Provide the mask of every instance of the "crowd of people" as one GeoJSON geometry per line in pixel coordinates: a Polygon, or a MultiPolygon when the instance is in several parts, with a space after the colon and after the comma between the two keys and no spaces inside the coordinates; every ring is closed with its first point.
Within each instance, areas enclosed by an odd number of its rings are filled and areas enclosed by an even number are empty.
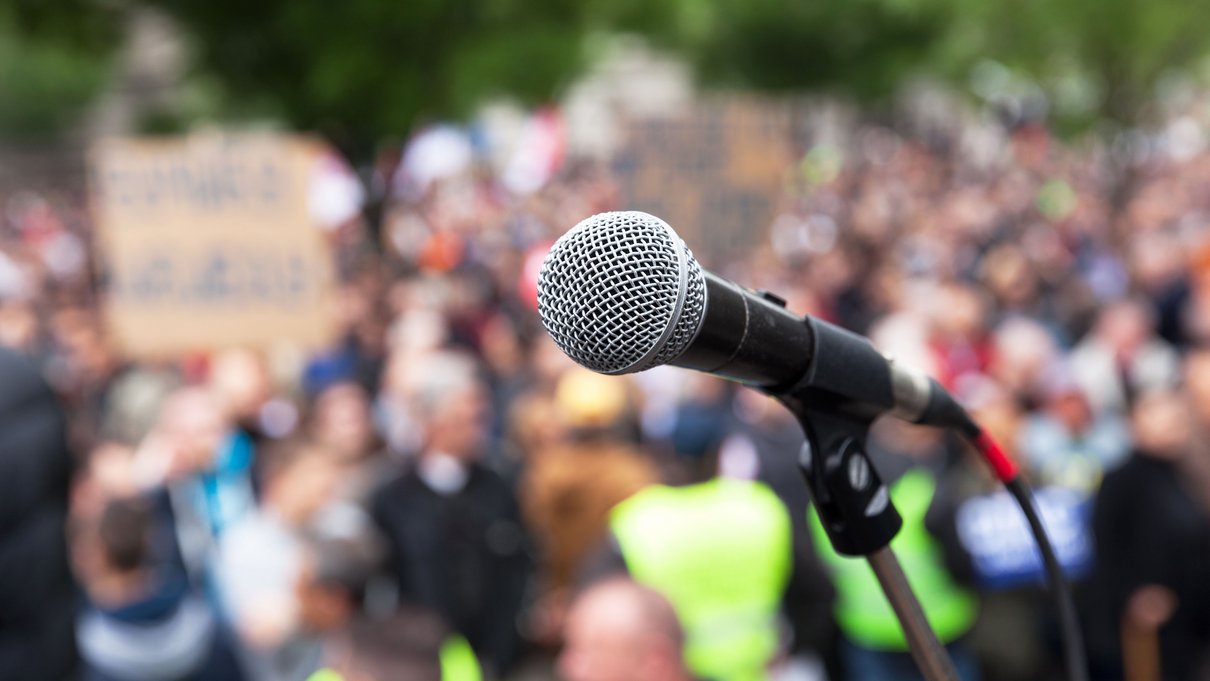
{"type": "MultiPolygon", "coordinates": [[[[128,361],[106,344],[92,255],[95,238],[83,198],[68,191],[21,191],[0,195],[0,345],[36,366],[67,412],[62,440],[28,466],[37,485],[0,467],[0,522],[27,527],[37,505],[7,505],[33,492],[67,505],[40,527],[0,534],[0,660],[37,642],[59,664],[20,677],[52,678],[69,670],[104,680],[231,679],[299,681],[415,679],[921,679],[867,567],[831,550],[795,465],[804,438],[792,416],[770,399],[708,377],[668,368],[625,377],[603,377],[575,366],[543,333],[536,314],[536,271],[551,240],[589,214],[628,207],[607,164],[570,159],[536,192],[512,193],[483,164],[437,178],[411,178],[386,154],[369,173],[367,210],[328,235],[340,275],[340,341],[308,356],[235,347],[166,361],[128,361]],[[16,558],[61,534],[66,537],[72,576],[16,558]]],[[[705,265],[743,284],[779,292],[791,308],[869,335],[881,349],[934,375],[960,399],[1028,472],[1076,589],[1094,678],[1201,679],[1210,641],[1210,396],[1210,153],[1167,153],[1161,145],[1127,163],[1105,152],[1063,145],[1039,124],[1006,128],[991,160],[968,157],[957,130],[920,137],[857,124],[840,150],[816,145],[791,177],[765,238],[751,253],[703,257],[705,265]],[[1163,677],[1132,676],[1150,663],[1163,677]]],[[[1059,633],[1024,526],[972,453],[943,432],[880,420],[868,446],[906,523],[894,546],[964,681],[1062,678],[1059,633]]],[[[14,415],[0,429],[19,431],[26,421],[14,415]]]]}

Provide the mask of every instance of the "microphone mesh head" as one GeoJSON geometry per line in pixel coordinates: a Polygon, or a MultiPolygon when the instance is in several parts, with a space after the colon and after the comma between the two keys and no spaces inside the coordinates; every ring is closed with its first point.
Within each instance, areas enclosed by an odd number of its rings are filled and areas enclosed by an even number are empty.
{"type": "Polygon", "coordinates": [[[558,346],[575,361],[588,369],[607,374],[636,373],[677,358],[695,337],[704,316],[706,294],[703,272],[686,245],[663,220],[640,211],[602,213],[583,220],[554,243],[544,262],[538,281],[538,305],[542,322],[558,346]]]}

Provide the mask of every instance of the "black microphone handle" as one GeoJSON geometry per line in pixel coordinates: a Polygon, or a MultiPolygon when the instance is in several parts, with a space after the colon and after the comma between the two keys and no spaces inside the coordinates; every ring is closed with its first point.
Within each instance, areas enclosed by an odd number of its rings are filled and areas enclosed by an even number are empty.
{"type": "Polygon", "coordinates": [[[697,334],[683,353],[672,360],[669,364],[700,371],[775,392],[778,388],[792,386],[806,373],[814,354],[814,340],[811,331],[801,318],[786,310],[782,301],[768,294],[758,294],[743,288],[704,269],[706,291],[703,317],[697,334]]]}
{"type": "Polygon", "coordinates": [[[698,370],[752,386],[776,395],[787,394],[805,388],[817,388],[864,403],[880,411],[892,408],[894,403],[888,362],[867,339],[818,319],[798,317],[784,308],[784,301],[772,294],[745,289],[708,271],[704,271],[706,293],[703,317],[698,334],[681,355],[669,362],[676,366],[698,370]]]}

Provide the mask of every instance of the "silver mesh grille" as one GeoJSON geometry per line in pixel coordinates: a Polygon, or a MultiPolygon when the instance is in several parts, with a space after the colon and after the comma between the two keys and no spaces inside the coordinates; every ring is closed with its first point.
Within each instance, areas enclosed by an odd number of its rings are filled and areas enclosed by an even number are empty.
{"type": "Polygon", "coordinates": [[[641,371],[671,361],[681,354],[697,334],[705,308],[705,285],[702,270],[683,241],[661,219],[640,211],[601,213],[579,223],[552,246],[540,272],[538,288],[539,313],[545,327],[560,348],[579,364],[600,373],[615,374],[641,371]]]}

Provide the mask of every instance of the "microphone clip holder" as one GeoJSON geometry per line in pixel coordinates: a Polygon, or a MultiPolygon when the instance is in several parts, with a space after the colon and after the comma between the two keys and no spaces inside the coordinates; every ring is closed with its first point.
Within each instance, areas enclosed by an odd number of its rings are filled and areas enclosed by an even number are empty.
{"type": "Polygon", "coordinates": [[[798,466],[831,544],[840,555],[866,557],[903,629],[909,651],[927,681],[959,681],[952,661],[929,624],[890,546],[891,541],[904,524],[891,499],[888,488],[869,459],[866,444],[870,425],[876,416],[864,405],[830,391],[810,386],[802,386],[790,393],[773,395],[795,415],[806,436],[806,441],[798,456],[798,466]]]}

